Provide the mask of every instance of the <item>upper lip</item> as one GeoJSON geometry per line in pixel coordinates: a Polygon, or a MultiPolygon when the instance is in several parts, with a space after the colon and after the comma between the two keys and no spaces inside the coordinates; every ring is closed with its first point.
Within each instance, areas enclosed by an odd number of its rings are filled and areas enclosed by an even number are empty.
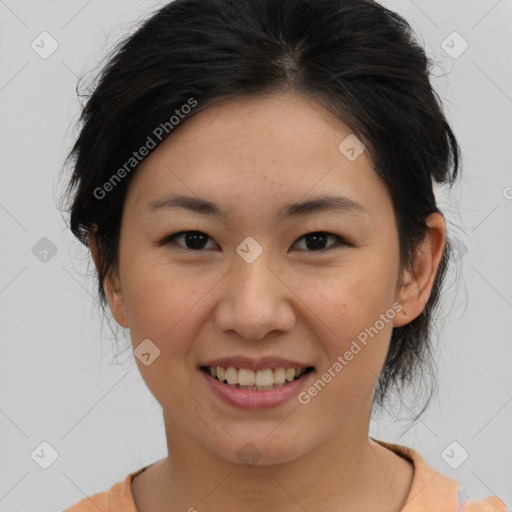
{"type": "Polygon", "coordinates": [[[242,356],[232,356],[230,357],[213,359],[199,365],[202,366],[206,366],[227,368],[229,367],[251,369],[255,371],[272,368],[303,368],[312,367],[309,364],[296,361],[277,357],[265,357],[254,359],[242,356]]]}

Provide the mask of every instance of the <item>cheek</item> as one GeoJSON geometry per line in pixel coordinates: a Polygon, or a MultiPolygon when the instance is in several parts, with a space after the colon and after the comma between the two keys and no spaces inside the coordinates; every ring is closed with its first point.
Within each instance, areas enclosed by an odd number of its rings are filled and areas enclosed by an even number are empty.
{"type": "Polygon", "coordinates": [[[172,410],[190,408],[189,395],[182,390],[192,388],[193,377],[188,370],[187,360],[191,358],[193,341],[198,338],[201,321],[198,317],[201,311],[201,298],[205,292],[188,279],[174,269],[140,265],[131,265],[131,274],[126,274],[124,291],[127,311],[130,324],[130,333],[133,349],[137,354],[137,348],[143,340],[149,339],[157,348],[150,347],[157,355],[149,365],[144,364],[142,360],[136,358],[138,369],[148,388],[156,399],[165,409],[172,410]]]}
{"type": "Polygon", "coordinates": [[[372,265],[362,263],[339,269],[323,276],[313,275],[309,276],[301,275],[297,290],[301,290],[300,297],[308,308],[316,315],[318,320],[334,340],[346,340],[357,335],[361,330],[374,324],[379,318],[392,304],[394,300],[395,288],[394,284],[396,278],[392,270],[376,263],[372,265]]]}
{"type": "Polygon", "coordinates": [[[395,310],[391,307],[394,301],[394,271],[380,260],[361,259],[350,268],[338,269],[334,274],[319,281],[303,280],[304,301],[315,314],[318,320],[315,330],[324,348],[327,357],[323,361],[317,377],[326,383],[328,390],[324,391],[321,382],[312,393],[323,394],[317,403],[320,409],[329,409],[329,402],[334,401],[340,405],[339,414],[344,415],[374,388],[387,353],[395,310]]]}
{"type": "Polygon", "coordinates": [[[366,403],[371,399],[388,350],[392,327],[393,310],[381,304],[381,300],[370,301],[359,296],[360,288],[355,288],[353,296],[354,300],[345,300],[342,296],[338,303],[342,306],[331,310],[327,322],[334,334],[330,332],[321,339],[327,356],[317,371],[316,378],[301,397],[301,403],[311,403],[318,417],[331,418],[333,425],[342,425],[360,408],[361,404],[366,403]],[[385,311],[392,311],[387,317],[385,311]]]}
{"type": "Polygon", "coordinates": [[[160,265],[146,265],[133,257],[126,261],[123,288],[126,310],[130,325],[130,331],[134,345],[146,338],[151,339],[171,356],[183,350],[183,345],[187,338],[193,339],[194,333],[194,326],[199,323],[193,321],[202,297],[208,287],[200,288],[198,282],[176,269],[160,265]],[[184,335],[184,330],[188,330],[187,336],[184,335]]]}

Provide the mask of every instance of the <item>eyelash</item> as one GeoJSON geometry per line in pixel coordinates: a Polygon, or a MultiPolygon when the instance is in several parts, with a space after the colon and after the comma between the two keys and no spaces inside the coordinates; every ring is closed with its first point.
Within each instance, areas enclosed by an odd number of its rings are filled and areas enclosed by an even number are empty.
{"type": "MultiPolygon", "coordinates": [[[[168,236],[161,241],[160,245],[166,245],[171,243],[175,243],[175,239],[181,236],[191,233],[201,235],[205,235],[209,240],[214,240],[204,232],[191,230],[189,231],[184,231],[178,232],[168,236]]],[[[345,239],[338,235],[333,234],[328,232],[320,231],[314,231],[301,236],[294,244],[298,241],[312,235],[323,235],[329,237],[333,237],[337,239],[339,245],[351,245],[345,239]]],[[[315,250],[310,250],[304,249],[300,251],[315,253],[320,253],[325,252],[331,250],[335,248],[336,244],[334,244],[329,247],[323,249],[315,250]]],[[[198,252],[204,252],[206,249],[190,249],[183,246],[178,246],[181,248],[189,251],[198,252]]]]}

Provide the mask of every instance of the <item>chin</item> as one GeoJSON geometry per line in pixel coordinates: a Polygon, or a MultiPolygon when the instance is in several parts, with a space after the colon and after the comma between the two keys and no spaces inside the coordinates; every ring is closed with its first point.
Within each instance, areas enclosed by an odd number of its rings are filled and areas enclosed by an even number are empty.
{"type": "Polygon", "coordinates": [[[230,462],[242,465],[248,467],[267,466],[288,463],[305,454],[315,446],[309,448],[305,441],[296,438],[290,435],[277,435],[272,438],[268,436],[268,431],[267,429],[259,435],[249,436],[247,434],[232,438],[228,442],[228,446],[220,446],[217,443],[209,448],[219,456],[230,462]]]}

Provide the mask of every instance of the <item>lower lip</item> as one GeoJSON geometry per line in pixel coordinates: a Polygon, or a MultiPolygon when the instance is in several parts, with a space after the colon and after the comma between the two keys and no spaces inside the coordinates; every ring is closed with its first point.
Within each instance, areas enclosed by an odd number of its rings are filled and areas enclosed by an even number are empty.
{"type": "Polygon", "coordinates": [[[221,399],[228,404],[238,408],[251,410],[263,409],[280,406],[298,395],[300,389],[311,375],[314,371],[309,371],[297,379],[273,390],[257,391],[259,390],[248,390],[233,388],[217,380],[204,371],[199,369],[200,374],[212,391],[221,399]]]}

